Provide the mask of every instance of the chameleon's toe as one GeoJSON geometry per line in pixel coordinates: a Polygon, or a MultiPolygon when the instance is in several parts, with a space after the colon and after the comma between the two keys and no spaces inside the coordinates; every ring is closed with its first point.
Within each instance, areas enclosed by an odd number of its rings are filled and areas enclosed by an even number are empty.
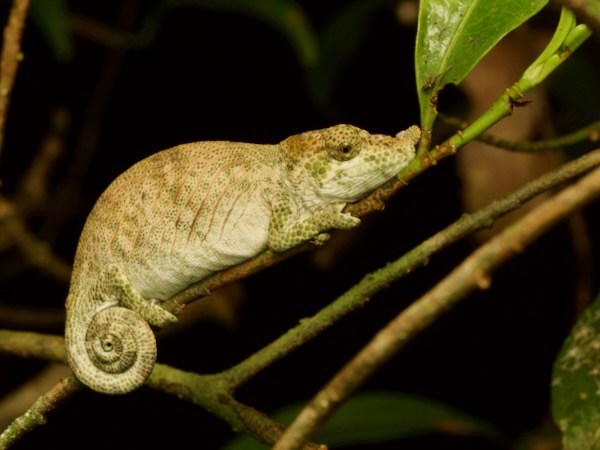
{"type": "Polygon", "coordinates": [[[161,302],[157,300],[154,300],[146,302],[145,307],[142,311],[139,311],[146,321],[152,325],[161,328],[171,325],[177,322],[177,317],[165,309],[161,306],[161,302]]]}
{"type": "Polygon", "coordinates": [[[328,233],[321,233],[311,239],[311,243],[312,243],[319,246],[324,244],[330,238],[330,234],[328,233]]]}
{"type": "Polygon", "coordinates": [[[362,221],[358,218],[353,216],[349,213],[341,213],[336,216],[335,228],[340,229],[351,229],[359,225],[362,221]]]}

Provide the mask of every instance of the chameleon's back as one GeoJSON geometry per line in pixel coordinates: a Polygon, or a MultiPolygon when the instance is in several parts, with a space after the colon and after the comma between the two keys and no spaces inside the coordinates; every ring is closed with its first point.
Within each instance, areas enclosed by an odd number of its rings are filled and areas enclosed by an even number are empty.
{"type": "Polygon", "coordinates": [[[79,242],[67,304],[66,343],[69,362],[80,381],[98,391],[108,393],[126,393],[142,385],[151,373],[156,357],[156,345],[151,325],[161,328],[177,320],[160,302],[208,275],[250,258],[267,248],[283,251],[307,240],[323,242],[329,229],[350,229],[361,221],[342,210],[347,202],[357,200],[391,178],[413,158],[420,133],[416,126],[392,136],[373,135],[351,125],[339,125],[293,136],[276,145],[261,145],[227,142],[204,142],[184,145],[158,153],[138,163],[116,179],[102,195],[90,213],[79,242]]]}
{"type": "Polygon", "coordinates": [[[277,173],[269,169],[270,176],[263,168],[278,166],[271,161],[277,157],[276,146],[245,144],[217,141],[183,145],[157,153],[136,164],[116,179],[100,197],[90,214],[83,230],[75,259],[72,290],[85,290],[85,286],[90,284],[89,276],[100,272],[110,264],[120,265],[132,284],[146,298],[165,299],[206,275],[229,266],[257,253],[257,246],[266,247],[266,236],[257,236],[269,219],[268,205],[255,196],[261,185],[271,182],[267,177],[276,177],[277,173]],[[247,227],[246,233],[238,227],[247,227]]]}
{"type": "Polygon", "coordinates": [[[96,390],[107,393],[124,393],[139,387],[151,372],[156,358],[156,345],[153,333],[148,323],[160,327],[177,320],[153,300],[164,300],[192,283],[212,273],[251,257],[266,247],[269,211],[260,191],[267,178],[277,176],[275,171],[260,170],[264,167],[276,167],[272,160],[278,157],[274,146],[220,142],[203,142],[180,146],[155,154],[133,166],[114,181],[101,196],[88,217],[80,238],[66,307],[67,311],[65,338],[69,362],[79,379],[96,390]]]}

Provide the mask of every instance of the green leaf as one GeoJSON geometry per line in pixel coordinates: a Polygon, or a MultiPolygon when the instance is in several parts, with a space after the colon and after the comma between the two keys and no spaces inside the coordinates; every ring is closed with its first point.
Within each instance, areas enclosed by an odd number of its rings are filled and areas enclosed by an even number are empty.
{"type": "Polygon", "coordinates": [[[564,344],[555,362],[552,381],[552,407],[554,419],[563,434],[563,443],[565,450],[584,450],[600,449],[600,294],[580,317],[564,344]]]}
{"type": "MultiPolygon", "coordinates": [[[[467,127],[447,140],[446,144],[456,149],[471,141],[504,117],[510,114],[514,103],[521,101],[523,94],[541,83],[577,49],[593,32],[584,24],[577,25],[573,12],[563,6],[558,26],[552,38],[538,58],[526,69],[518,81],[512,85],[492,104],[490,108],[467,127]]],[[[432,122],[436,116],[435,108],[431,108],[427,113],[432,122]]],[[[426,138],[430,136],[430,132],[423,130],[426,138]]]]}
{"type": "MultiPolygon", "coordinates": [[[[313,440],[327,444],[330,448],[348,445],[381,443],[409,437],[440,433],[453,435],[486,437],[497,441],[504,438],[490,425],[446,405],[419,397],[395,392],[371,391],[357,395],[343,405],[319,431],[313,440]]],[[[224,446],[221,450],[242,450],[265,449],[264,445],[258,443],[248,436],[239,436],[224,446]]],[[[273,415],[274,419],[286,424],[291,423],[303,407],[304,403],[287,406],[273,415]]]]}
{"type": "Polygon", "coordinates": [[[482,58],[500,39],[534,15],[546,4],[547,0],[422,0],[420,4],[419,18],[415,56],[416,78],[421,114],[421,124],[424,131],[429,134],[437,114],[436,107],[438,93],[447,83],[459,84],[482,58]]]}
{"type": "Polygon", "coordinates": [[[66,0],[32,0],[30,9],[32,18],[40,30],[46,37],[48,45],[50,46],[56,58],[62,61],[68,61],[73,57],[74,51],[74,46],[71,31],[69,25],[70,16],[66,0]]]}

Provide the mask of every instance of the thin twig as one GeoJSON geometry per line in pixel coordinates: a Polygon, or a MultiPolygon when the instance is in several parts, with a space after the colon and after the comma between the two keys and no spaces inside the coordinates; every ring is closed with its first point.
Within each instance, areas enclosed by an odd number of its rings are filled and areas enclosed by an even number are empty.
{"type": "Polygon", "coordinates": [[[22,177],[14,198],[14,204],[20,215],[25,218],[43,209],[51,210],[52,206],[47,205],[48,191],[51,176],[58,160],[65,151],[65,142],[71,119],[69,110],[64,107],[57,107],[50,114],[49,128],[44,137],[36,155],[32,157],[30,165],[22,177]]]}
{"type": "Polygon", "coordinates": [[[5,198],[0,195],[0,228],[13,239],[11,240],[19,249],[28,262],[32,265],[38,267],[59,280],[69,282],[71,271],[71,266],[54,253],[48,243],[36,237],[29,229],[23,219],[18,213],[13,204],[5,198]]]}
{"type": "Polygon", "coordinates": [[[63,337],[31,332],[7,330],[0,329],[0,354],[12,354],[24,358],[33,358],[65,363],[67,360],[65,346],[63,337]]]}
{"type": "Polygon", "coordinates": [[[491,226],[496,219],[518,208],[524,203],[542,193],[554,188],[561,183],[600,165],[600,150],[595,150],[528,183],[524,187],[476,212],[462,217],[452,224],[434,235],[401,257],[382,268],[365,276],[361,281],[309,319],[304,319],[299,325],[237,365],[223,373],[231,386],[240,386],[277,360],[304,344],[347,315],[363,306],[376,294],[404,276],[427,263],[431,257],[455,242],[481,229],[491,226]]]}
{"type": "Polygon", "coordinates": [[[537,207],[521,219],[504,230],[474,252],[435,287],[403,311],[383,329],[346,365],[317,394],[301,412],[278,443],[274,446],[274,450],[291,450],[299,448],[306,439],[319,428],[322,423],[373,374],[385,363],[443,314],[476,289],[487,289],[491,283],[491,273],[507,261],[523,251],[525,247],[557,223],[600,195],[600,168],[595,170],[537,207]]]}
{"type": "MultiPolygon", "coordinates": [[[[585,141],[596,142],[600,140],[600,119],[587,125],[573,132],[554,138],[535,141],[510,141],[489,133],[483,133],[477,137],[477,141],[483,142],[488,144],[494,146],[518,152],[538,152],[550,150],[556,150],[585,141]]],[[[448,124],[459,130],[466,128],[467,124],[457,119],[440,115],[440,117],[448,124]]]]}
{"type": "Polygon", "coordinates": [[[8,22],[4,30],[4,39],[0,61],[0,156],[1,154],[4,138],[4,125],[5,125],[9,100],[19,64],[23,57],[20,44],[26,16],[29,5],[29,0],[15,0],[11,9],[8,22]]]}
{"type": "MultiPolygon", "coordinates": [[[[253,258],[231,268],[208,277],[178,293],[163,303],[164,308],[178,315],[185,305],[195,301],[226,285],[278,263],[294,255],[312,248],[311,244],[304,244],[285,252],[279,253],[267,250],[253,258]]],[[[362,217],[375,211],[382,210],[385,202],[393,195],[407,186],[410,181],[442,160],[454,154],[459,147],[476,138],[476,136],[462,137],[457,138],[457,134],[418,159],[413,160],[399,175],[397,179],[387,183],[365,198],[355,203],[348,204],[343,210],[357,217],[362,217]]],[[[586,134],[586,138],[593,142],[599,139],[598,130],[599,122],[595,122],[584,129],[579,131],[577,136],[570,136],[570,139],[580,138],[580,134],[586,134]]],[[[517,95],[509,90],[495,103],[500,105],[517,95]]],[[[510,111],[506,111],[499,119],[510,114],[510,111]]]]}
{"type": "Polygon", "coordinates": [[[60,381],[51,389],[37,400],[26,413],[14,420],[0,435],[0,450],[6,449],[15,443],[29,432],[41,425],[46,424],[46,415],[55,409],[74,394],[82,388],[82,384],[72,375],[60,381]]]}
{"type": "MultiPolygon", "coordinates": [[[[271,446],[282,436],[285,426],[273,420],[263,413],[249,406],[242,404],[233,397],[231,388],[227,384],[221,375],[200,375],[163,365],[157,363],[147,383],[151,387],[170,394],[181,400],[185,400],[194,403],[227,423],[237,432],[244,432],[252,436],[258,441],[271,446]]],[[[318,444],[306,443],[302,448],[306,450],[314,450],[323,449],[318,444]]]]}
{"type": "MultiPolygon", "coordinates": [[[[284,429],[283,425],[272,420],[265,414],[236,400],[232,394],[232,388],[226,383],[226,379],[221,375],[201,375],[184,371],[157,363],[146,385],[174,396],[181,400],[192,402],[229,424],[233,430],[250,434],[259,441],[272,446],[282,434],[284,429]]],[[[35,358],[66,363],[67,361],[63,337],[37,333],[6,330],[0,330],[0,353],[17,355],[24,358],[35,358]]],[[[315,450],[321,447],[315,444],[309,443],[304,448],[308,450],[315,450]]],[[[9,431],[11,436],[21,428],[21,421],[9,431]]]]}
{"type": "MultiPolygon", "coordinates": [[[[261,413],[236,401],[232,395],[235,389],[257,374],[262,369],[306,342],[349,313],[364,305],[372,295],[383,289],[415,268],[426,263],[432,255],[459,239],[470,234],[474,231],[491,225],[496,218],[516,208],[526,201],[547,190],[600,164],[600,149],[563,166],[529,183],[525,187],[501,200],[473,214],[464,216],[453,224],[429,239],[398,260],[367,276],[356,286],[311,318],[306,320],[266,347],[238,365],[220,374],[214,375],[199,375],[157,364],[148,385],[197,404],[226,421],[235,429],[243,429],[263,442],[271,444],[280,427],[261,413]]],[[[8,353],[58,361],[66,361],[63,338],[39,334],[0,330],[0,353],[8,353]]]]}

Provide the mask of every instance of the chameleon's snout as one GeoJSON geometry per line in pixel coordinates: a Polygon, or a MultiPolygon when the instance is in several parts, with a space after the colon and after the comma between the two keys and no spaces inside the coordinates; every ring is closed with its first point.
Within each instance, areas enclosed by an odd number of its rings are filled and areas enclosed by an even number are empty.
{"type": "Polygon", "coordinates": [[[414,125],[408,128],[397,133],[395,137],[398,140],[407,142],[414,146],[418,143],[421,137],[421,131],[419,127],[414,125]]]}

